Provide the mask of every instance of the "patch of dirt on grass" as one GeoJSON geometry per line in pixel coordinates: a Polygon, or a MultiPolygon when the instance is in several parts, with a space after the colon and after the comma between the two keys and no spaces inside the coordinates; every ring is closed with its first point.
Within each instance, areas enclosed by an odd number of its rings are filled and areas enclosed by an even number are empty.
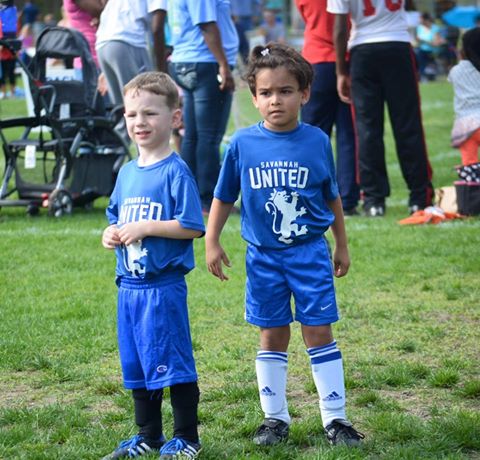
{"type": "MultiPolygon", "coordinates": [[[[44,373],[40,371],[32,371],[30,372],[20,372],[0,373],[0,407],[7,409],[34,408],[44,407],[55,404],[68,404],[73,402],[82,398],[83,391],[79,391],[78,387],[78,383],[56,383],[51,385],[43,383],[46,377],[44,373]]],[[[102,402],[98,407],[95,405],[93,410],[102,411],[114,406],[112,398],[106,396],[101,398],[102,402]]]]}
{"type": "Polygon", "coordinates": [[[51,390],[44,388],[40,388],[39,383],[43,375],[42,372],[15,372],[17,373],[0,374],[0,406],[4,408],[10,408],[22,406],[31,407],[48,405],[55,402],[55,398],[52,394],[51,390]]]}
{"type": "Polygon", "coordinates": [[[432,418],[432,409],[442,412],[462,409],[470,411],[480,409],[480,403],[470,399],[452,397],[452,389],[439,389],[433,390],[429,388],[422,388],[420,389],[395,391],[391,390],[378,390],[379,394],[383,397],[396,400],[406,412],[419,418],[424,420],[428,420],[432,418]]]}

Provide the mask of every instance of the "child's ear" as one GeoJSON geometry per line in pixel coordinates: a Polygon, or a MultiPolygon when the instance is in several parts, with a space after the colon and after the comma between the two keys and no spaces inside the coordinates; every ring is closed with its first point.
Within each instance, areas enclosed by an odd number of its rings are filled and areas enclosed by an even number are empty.
{"type": "Polygon", "coordinates": [[[182,113],[181,109],[177,108],[179,109],[175,109],[172,114],[172,128],[175,129],[180,128],[182,124],[182,113]]]}
{"type": "Polygon", "coordinates": [[[310,98],[311,90],[310,85],[309,87],[301,91],[302,93],[302,102],[301,100],[302,106],[306,104],[309,100],[310,98]]]}

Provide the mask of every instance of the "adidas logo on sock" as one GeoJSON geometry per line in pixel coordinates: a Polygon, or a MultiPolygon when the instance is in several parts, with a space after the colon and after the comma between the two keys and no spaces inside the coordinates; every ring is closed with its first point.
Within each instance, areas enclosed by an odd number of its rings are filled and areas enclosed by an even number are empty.
{"type": "Polygon", "coordinates": [[[261,395],[266,396],[274,396],[277,394],[271,390],[268,386],[266,386],[260,391],[261,395]]]}
{"type": "Polygon", "coordinates": [[[342,395],[341,397],[336,391],[334,391],[329,394],[329,395],[324,398],[321,399],[324,401],[333,401],[342,399],[342,395]]]}

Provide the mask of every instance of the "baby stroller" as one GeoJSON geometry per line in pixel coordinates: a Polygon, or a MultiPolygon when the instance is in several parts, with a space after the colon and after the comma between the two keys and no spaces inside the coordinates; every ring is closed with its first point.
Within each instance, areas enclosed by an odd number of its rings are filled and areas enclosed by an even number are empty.
{"type": "MultiPolygon", "coordinates": [[[[123,108],[119,107],[107,113],[97,92],[97,69],[89,51],[88,44],[83,35],[75,30],[59,27],[52,27],[44,30],[38,37],[35,54],[28,67],[16,59],[27,75],[33,102],[33,116],[0,120],[0,139],[5,157],[5,168],[0,190],[0,206],[26,206],[30,215],[36,215],[41,207],[48,208],[49,215],[58,217],[64,214],[70,214],[74,206],[90,206],[97,197],[111,195],[119,169],[125,160],[130,158],[128,145],[114,128],[123,114],[123,108]],[[81,60],[81,69],[74,69],[74,59],[81,60]]],[[[12,52],[18,53],[20,46],[19,40],[0,40],[0,45],[8,47],[12,52]]]]}

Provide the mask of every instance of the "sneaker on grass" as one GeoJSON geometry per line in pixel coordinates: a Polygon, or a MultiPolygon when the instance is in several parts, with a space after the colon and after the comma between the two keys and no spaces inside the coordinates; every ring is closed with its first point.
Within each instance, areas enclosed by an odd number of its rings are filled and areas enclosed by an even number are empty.
{"type": "Polygon", "coordinates": [[[163,434],[158,440],[148,439],[140,435],[134,435],[131,439],[123,441],[120,444],[112,453],[102,458],[102,460],[112,460],[124,458],[134,458],[152,453],[157,453],[165,442],[163,434]]]}
{"type": "Polygon", "coordinates": [[[277,444],[286,439],[287,439],[289,431],[289,425],[286,423],[284,421],[272,418],[267,418],[257,430],[254,435],[253,440],[255,444],[264,446],[273,445],[277,444]]]}
{"type": "Polygon", "coordinates": [[[351,447],[355,447],[361,444],[361,440],[366,436],[359,432],[354,429],[351,423],[345,420],[334,420],[325,428],[325,432],[328,440],[332,445],[345,445],[351,447]]]}
{"type": "Polygon", "coordinates": [[[174,437],[163,446],[160,450],[160,460],[179,459],[196,459],[201,451],[201,444],[188,441],[181,438],[174,437]]]}

